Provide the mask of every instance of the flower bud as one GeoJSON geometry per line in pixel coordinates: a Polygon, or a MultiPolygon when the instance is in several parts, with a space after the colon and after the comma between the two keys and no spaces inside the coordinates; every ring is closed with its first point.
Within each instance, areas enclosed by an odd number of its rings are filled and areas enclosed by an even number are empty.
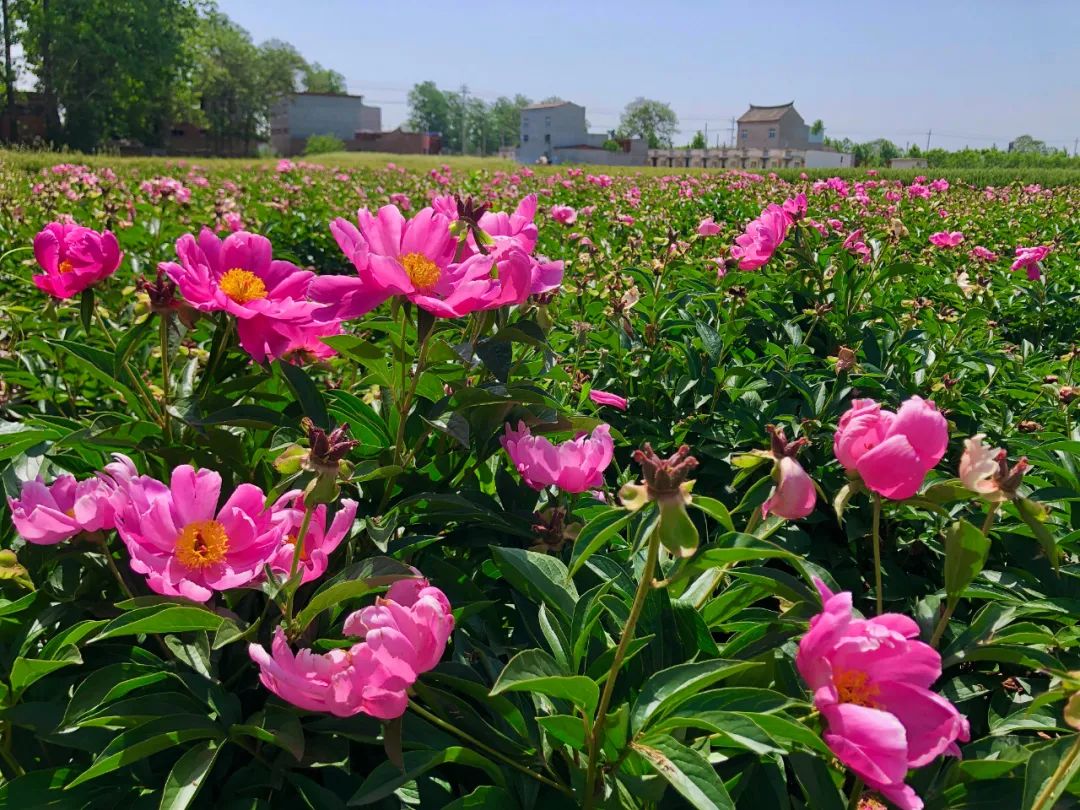
{"type": "Polygon", "coordinates": [[[636,510],[649,501],[656,501],[659,507],[660,516],[656,531],[662,544],[673,555],[684,558],[692,556],[698,546],[699,534],[685,507],[691,502],[691,492],[693,481],[688,480],[688,476],[699,464],[690,454],[690,447],[683,445],[667,459],[659,457],[647,442],[643,448],[634,452],[633,458],[643,469],[644,485],[628,484],[621,489],[620,496],[626,508],[636,510]]]}

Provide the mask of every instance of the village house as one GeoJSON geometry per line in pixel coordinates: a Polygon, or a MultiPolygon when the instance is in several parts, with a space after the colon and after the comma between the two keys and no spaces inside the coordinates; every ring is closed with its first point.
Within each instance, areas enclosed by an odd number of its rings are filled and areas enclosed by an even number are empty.
{"type": "Polygon", "coordinates": [[[648,151],[645,139],[615,139],[611,133],[588,133],[584,106],[565,101],[531,104],[522,109],[519,147],[516,151],[516,161],[523,163],[584,163],[604,165],[645,165],[648,151]]]}
{"type": "Polygon", "coordinates": [[[809,127],[795,109],[793,101],[785,104],[772,106],[762,106],[751,104],[748,109],[737,121],[738,130],[735,145],[745,148],[758,149],[809,149],[812,141],[809,127]]]}
{"type": "Polygon", "coordinates": [[[333,135],[347,144],[357,138],[358,133],[377,133],[381,131],[381,108],[363,104],[363,96],[353,95],[303,92],[288,95],[276,104],[271,114],[271,145],[279,155],[295,155],[303,152],[308,138],[314,135],[333,135]]]}

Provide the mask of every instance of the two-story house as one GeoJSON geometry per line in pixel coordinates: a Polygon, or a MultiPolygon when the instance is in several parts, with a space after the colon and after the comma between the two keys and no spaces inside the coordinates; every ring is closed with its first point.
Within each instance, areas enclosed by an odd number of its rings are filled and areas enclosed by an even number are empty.
{"type": "Polygon", "coordinates": [[[783,105],[769,106],[750,105],[749,109],[737,121],[738,129],[734,146],[746,148],[769,149],[808,149],[811,140],[809,128],[794,107],[794,101],[783,105]]]}

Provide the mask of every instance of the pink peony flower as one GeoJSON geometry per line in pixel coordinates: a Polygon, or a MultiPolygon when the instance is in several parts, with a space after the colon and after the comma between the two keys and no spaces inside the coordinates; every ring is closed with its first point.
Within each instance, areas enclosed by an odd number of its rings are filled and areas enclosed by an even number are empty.
{"type": "Polygon", "coordinates": [[[782,457],[777,463],[778,476],[777,483],[769,497],[762,505],[762,516],[765,517],[772,513],[782,518],[791,520],[803,518],[812,512],[816,504],[817,494],[812,480],[794,457],[782,457]]]}
{"type": "Polygon", "coordinates": [[[513,214],[502,212],[485,212],[478,220],[479,227],[494,239],[497,244],[502,240],[510,240],[526,253],[532,254],[538,238],[538,229],[534,221],[537,207],[537,196],[531,193],[521,200],[513,214]]]}
{"type": "Polygon", "coordinates": [[[237,331],[241,346],[258,361],[268,356],[267,346],[281,342],[268,332],[279,324],[304,324],[310,322],[315,306],[306,300],[308,287],[314,274],[285,261],[273,260],[271,242],[264,237],[243,231],[232,233],[222,241],[209,229],[203,228],[197,240],[190,234],[183,235],[175,245],[180,263],[164,262],[159,265],[177,285],[187,301],[201,311],[225,311],[238,318],[237,331]]]}
{"type": "Polygon", "coordinates": [[[40,478],[22,483],[19,499],[9,498],[8,503],[15,531],[27,542],[44,545],[55,544],[84,532],[114,529],[114,511],[112,501],[115,490],[105,478],[99,477],[78,481],[71,475],[63,474],[47,485],[40,478]]]}
{"type": "Polygon", "coordinates": [[[846,470],[857,472],[868,488],[889,499],[902,500],[916,494],[926,474],[943,458],[948,442],[948,427],[945,419],[932,403],[915,396],[904,402],[896,413],[884,410],[874,400],[856,399],[849,410],[842,416],[834,438],[834,453],[846,470]]]}
{"type": "Polygon", "coordinates": [[[794,197],[786,200],[782,205],[782,209],[791,221],[796,221],[806,216],[808,208],[808,202],[805,193],[801,192],[794,197]]]}
{"type": "Polygon", "coordinates": [[[598,389],[591,389],[588,395],[590,400],[596,404],[610,406],[622,411],[627,410],[628,402],[626,398],[598,389]]]}
{"type": "Polygon", "coordinates": [[[69,299],[113,274],[118,267],[123,255],[120,250],[116,237],[109,231],[99,233],[83,226],[52,222],[35,236],[33,247],[36,261],[44,272],[31,277],[35,286],[57,299],[69,299]]]}
{"type": "Polygon", "coordinates": [[[810,620],[810,628],[801,640],[795,660],[800,673],[813,693],[815,705],[828,725],[823,738],[838,758],[876,791],[903,810],[920,810],[924,803],[904,781],[909,769],[925,766],[942,754],[960,756],[956,742],[970,739],[969,723],[950,702],[929,689],[941,674],[941,657],[931,646],[916,640],[920,630],[914,620],[899,614],[886,614],[867,620],[853,617],[851,595],[848,591],[834,595],[820,580],[814,579],[824,604],[823,611],[810,620]]]}
{"type": "Polygon", "coordinates": [[[433,668],[441,658],[454,625],[450,604],[441,590],[431,586],[425,578],[398,580],[375,605],[352,613],[344,622],[344,634],[363,638],[348,650],[333,650],[321,656],[305,649],[293,655],[281,630],[276,631],[270,655],[256,643],[249,646],[249,655],[260,668],[260,681],[270,690],[285,700],[307,710],[326,712],[339,716],[351,716],[361,712],[379,719],[389,720],[401,716],[407,707],[409,690],[420,674],[433,668]]]}
{"type": "Polygon", "coordinates": [[[983,261],[992,262],[997,261],[998,257],[996,253],[982,246],[974,246],[968,254],[971,258],[983,261]]]}
{"type": "Polygon", "coordinates": [[[1009,269],[1015,271],[1019,269],[1025,269],[1030,281],[1038,280],[1042,274],[1041,264],[1052,249],[1048,246],[1038,246],[1034,247],[1017,247],[1015,251],[1016,258],[1009,269]]]}
{"type": "Polygon", "coordinates": [[[603,486],[603,472],[611,462],[613,455],[613,443],[608,425],[599,424],[588,437],[585,433],[556,446],[546,438],[532,435],[524,423],[520,422],[516,431],[508,424],[500,440],[515,467],[530,487],[539,491],[547,486],[556,486],[568,493],[579,493],[603,486]]]}
{"type": "Polygon", "coordinates": [[[1007,455],[1004,449],[990,447],[984,442],[985,434],[978,434],[965,440],[965,447],[959,466],[959,478],[965,488],[979,495],[985,500],[993,503],[1015,498],[1024,474],[1029,467],[1027,460],[1024,456],[1010,468],[1007,462],[1007,455]]]}
{"type": "Polygon", "coordinates": [[[575,209],[569,206],[565,206],[556,204],[551,207],[551,216],[555,221],[565,225],[573,224],[577,218],[577,213],[575,209]]]}
{"type": "Polygon", "coordinates": [[[697,228],[697,234],[704,237],[716,235],[721,232],[721,227],[714,222],[713,217],[710,216],[701,220],[697,228]]]}
{"type": "MultiPolygon", "coordinates": [[[[352,528],[358,506],[357,502],[350,499],[342,499],[330,525],[326,526],[327,506],[321,503],[314,509],[304,541],[298,568],[302,573],[302,584],[318,578],[327,570],[330,555],[339,545],[352,528]]],[[[272,571],[289,577],[295,551],[295,544],[304,518],[303,493],[299,490],[293,490],[281,496],[272,508],[273,520],[282,526],[282,544],[270,563],[272,571]]]]}
{"type": "Polygon", "coordinates": [[[131,556],[131,569],[146,576],[150,588],[161,595],[186,597],[204,603],[217,591],[240,587],[262,575],[263,565],[270,562],[281,547],[285,526],[264,508],[265,495],[257,486],[242,483],[218,511],[217,507],[221,486],[221,477],[217,472],[180,465],[173,470],[170,486],[148,476],[132,477],[120,484],[121,499],[116,516],[116,527],[131,556]]]}
{"type": "Polygon", "coordinates": [[[957,231],[955,232],[939,232],[932,234],[929,238],[930,243],[938,247],[949,248],[958,246],[964,240],[964,233],[957,231]]]}
{"type": "Polygon", "coordinates": [[[767,263],[786,236],[790,221],[787,215],[780,206],[773,203],[766,207],[758,218],[749,223],[744,233],[736,238],[736,245],[731,248],[731,254],[739,263],[739,270],[755,270],[767,263]]]}

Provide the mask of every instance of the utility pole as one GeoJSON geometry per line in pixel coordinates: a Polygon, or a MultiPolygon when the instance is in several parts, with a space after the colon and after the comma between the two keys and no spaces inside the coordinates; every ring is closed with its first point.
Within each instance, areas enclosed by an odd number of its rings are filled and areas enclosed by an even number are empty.
{"type": "Polygon", "coordinates": [[[708,149],[708,123],[707,119],[705,123],[704,134],[705,148],[708,149]]]}
{"type": "Polygon", "coordinates": [[[929,151],[930,147],[930,142],[932,131],[932,129],[928,129],[927,136],[926,147],[926,151],[929,151]]]}
{"type": "Polygon", "coordinates": [[[1074,150],[1073,157],[1077,157],[1078,151],[1077,153],[1078,147],[1079,144],[1080,146],[1080,138],[1075,138],[1074,141],[1074,150]]]}
{"type": "Polygon", "coordinates": [[[468,89],[466,84],[462,84],[460,89],[461,105],[461,120],[460,124],[461,146],[461,155],[467,154],[466,143],[466,104],[468,89]]]}
{"type": "Polygon", "coordinates": [[[9,12],[9,0],[2,0],[2,18],[6,95],[8,119],[8,130],[6,134],[9,141],[13,142],[17,141],[17,126],[15,104],[15,74],[13,70],[11,57],[12,41],[11,20],[9,12]]]}
{"type": "Polygon", "coordinates": [[[735,145],[735,140],[736,120],[733,116],[730,120],[730,144],[733,148],[735,145]]]}

